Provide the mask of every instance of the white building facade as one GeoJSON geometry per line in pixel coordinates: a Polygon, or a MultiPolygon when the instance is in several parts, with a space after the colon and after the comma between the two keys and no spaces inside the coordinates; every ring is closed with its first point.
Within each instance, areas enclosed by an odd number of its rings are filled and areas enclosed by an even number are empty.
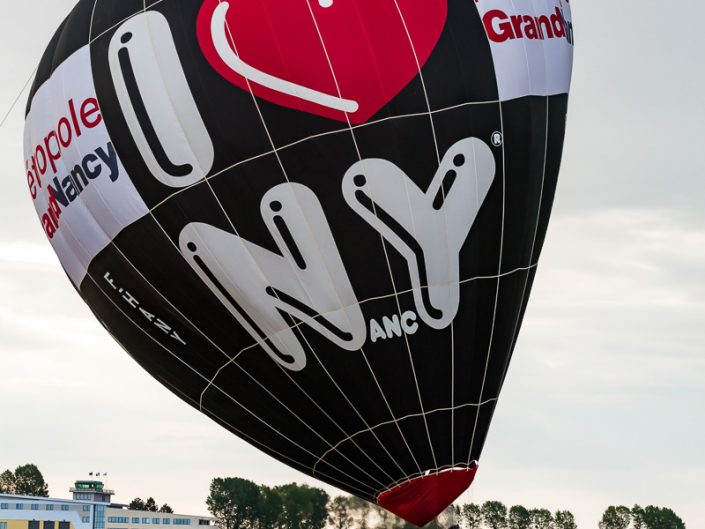
{"type": "Polygon", "coordinates": [[[168,529],[195,529],[203,529],[216,523],[213,517],[131,510],[127,506],[110,503],[114,491],[105,489],[101,481],[77,481],[70,491],[73,495],[73,499],[62,499],[0,494],[0,529],[160,529],[164,526],[168,529]]]}

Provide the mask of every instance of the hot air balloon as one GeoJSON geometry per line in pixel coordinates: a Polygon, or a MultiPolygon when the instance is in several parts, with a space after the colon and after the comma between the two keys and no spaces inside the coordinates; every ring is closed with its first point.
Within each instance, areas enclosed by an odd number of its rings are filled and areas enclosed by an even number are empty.
{"type": "Polygon", "coordinates": [[[42,58],[28,102],[24,142],[27,185],[44,230],[72,284],[108,331],[141,366],[179,397],[270,456],[305,473],[379,505],[421,527],[436,516],[472,483],[523,316],[551,211],[563,144],[574,39],[569,0],[81,0],[61,25],[42,58]]]}

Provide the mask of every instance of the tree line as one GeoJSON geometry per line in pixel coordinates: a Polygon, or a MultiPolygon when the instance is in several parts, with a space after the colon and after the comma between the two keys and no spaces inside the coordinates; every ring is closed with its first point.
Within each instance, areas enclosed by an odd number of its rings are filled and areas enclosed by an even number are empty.
{"type": "MultiPolygon", "coordinates": [[[[242,478],[215,478],[211,484],[207,504],[220,529],[322,529],[326,527],[335,529],[416,529],[416,527],[376,505],[352,496],[338,496],[331,499],[325,491],[319,488],[294,483],[273,487],[258,484],[242,478]]],[[[428,525],[426,529],[447,529],[454,524],[455,510],[450,508],[428,525]]]]}
{"type": "MultiPolygon", "coordinates": [[[[322,529],[327,526],[336,529],[416,529],[413,525],[377,506],[353,496],[338,496],[331,499],[324,490],[305,485],[291,484],[271,488],[240,478],[217,478],[212,481],[207,504],[221,529],[322,529]]],[[[426,529],[571,529],[577,529],[573,515],[568,511],[551,512],[545,509],[528,509],[522,506],[514,506],[508,509],[499,501],[487,501],[483,505],[469,504],[458,506],[452,505],[426,526],[426,529]]]]}
{"type": "MultiPolygon", "coordinates": [[[[339,496],[332,498],[322,489],[294,483],[271,488],[242,478],[215,478],[211,484],[207,504],[221,529],[323,529],[327,527],[334,529],[416,529],[413,525],[377,506],[353,496],[339,496]]],[[[472,503],[450,506],[424,529],[578,529],[574,516],[569,510],[552,511],[544,508],[529,508],[519,505],[508,507],[498,501],[488,501],[480,505],[472,503]]],[[[641,507],[637,505],[630,509],[623,506],[611,506],[606,509],[598,525],[600,529],[685,529],[685,524],[671,509],[653,506],[641,507]]]]}
{"type": "Polygon", "coordinates": [[[481,505],[471,503],[456,507],[460,518],[460,525],[470,529],[578,529],[574,517],[570,511],[564,510],[553,513],[549,510],[544,508],[536,508],[530,509],[518,504],[508,508],[500,501],[488,501],[481,505]]]}
{"type": "MultiPolygon", "coordinates": [[[[520,505],[516,505],[508,509],[501,502],[489,501],[482,505],[468,504],[458,507],[458,512],[461,522],[458,524],[468,529],[578,529],[572,512],[567,511],[556,511],[553,515],[549,510],[542,508],[530,510],[520,505]]],[[[611,506],[606,509],[598,525],[599,529],[686,529],[684,522],[674,511],[668,508],[652,506],[642,507],[636,505],[631,509],[624,506],[611,506]]]]}
{"type": "Polygon", "coordinates": [[[220,529],[322,529],[326,524],[328,513],[327,506],[329,499],[328,494],[323,490],[305,485],[289,484],[271,488],[242,478],[214,478],[211,483],[207,504],[220,529]]]}
{"type": "Polygon", "coordinates": [[[599,529],[686,529],[685,524],[679,516],[671,509],[650,505],[644,508],[636,504],[632,509],[625,506],[611,506],[606,509],[599,524],[599,529]]]}
{"type": "Polygon", "coordinates": [[[128,506],[128,510],[133,510],[151,512],[170,513],[174,512],[172,508],[166,503],[159,507],[157,503],[153,497],[150,497],[145,501],[138,497],[133,499],[128,506]]]}
{"type": "MultiPolygon", "coordinates": [[[[331,499],[323,489],[294,483],[270,488],[242,478],[215,478],[211,484],[207,504],[221,529],[323,529],[328,526],[337,529],[415,529],[415,527],[378,506],[352,496],[338,496],[331,499]]],[[[527,508],[518,504],[508,508],[500,501],[488,501],[480,505],[476,504],[452,505],[426,526],[426,529],[578,529],[573,514],[565,509],[553,513],[545,508],[527,508]]],[[[598,525],[599,529],[686,529],[685,523],[672,509],[650,505],[645,507],[637,505],[631,508],[621,505],[607,507],[598,525]]],[[[48,486],[36,465],[28,464],[0,473],[0,493],[44,497],[50,496],[48,486]]],[[[136,497],[129,505],[130,509],[151,512],[173,513],[173,509],[165,503],[160,508],[152,496],[145,501],[136,497]]]]}

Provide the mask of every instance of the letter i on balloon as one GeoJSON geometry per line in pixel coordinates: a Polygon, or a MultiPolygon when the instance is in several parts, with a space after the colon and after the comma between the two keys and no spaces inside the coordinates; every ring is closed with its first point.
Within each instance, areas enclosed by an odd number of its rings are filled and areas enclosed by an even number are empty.
{"type": "Polygon", "coordinates": [[[168,21],[163,15],[154,10],[137,15],[122,24],[111,40],[109,50],[109,64],[115,90],[128,127],[145,163],[154,177],[167,186],[180,188],[194,184],[206,176],[212,167],[215,155],[212,141],[197,107],[185,76],[168,21]],[[190,149],[183,149],[183,145],[189,145],[190,149]]]}

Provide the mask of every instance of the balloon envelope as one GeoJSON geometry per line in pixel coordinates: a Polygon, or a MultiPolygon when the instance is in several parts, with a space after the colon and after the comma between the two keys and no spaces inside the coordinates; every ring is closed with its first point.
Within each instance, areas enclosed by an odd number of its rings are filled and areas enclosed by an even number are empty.
{"type": "Polygon", "coordinates": [[[100,0],[82,0],[61,25],[43,57],[27,107],[25,154],[27,184],[44,230],[71,281],[104,326],[138,363],[185,401],[269,455],[301,471],[382,506],[416,524],[428,523],[472,483],[526,306],[551,209],[562,150],[573,47],[573,30],[568,0],[230,0],[100,0]]]}

